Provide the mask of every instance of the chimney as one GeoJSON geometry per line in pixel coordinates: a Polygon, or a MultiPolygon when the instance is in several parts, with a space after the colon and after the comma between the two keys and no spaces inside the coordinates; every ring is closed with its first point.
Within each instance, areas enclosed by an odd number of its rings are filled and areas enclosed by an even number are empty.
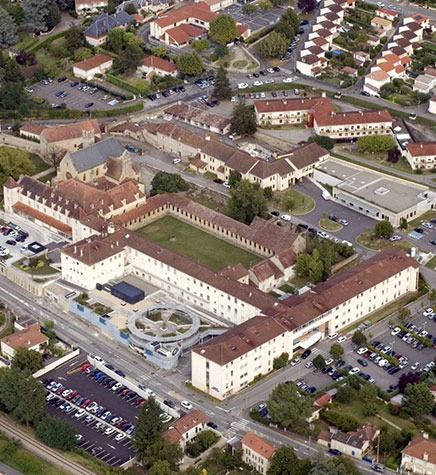
{"type": "Polygon", "coordinates": [[[327,92],[323,91],[321,96],[324,98],[326,97],[326,93],[327,92]]]}
{"type": "Polygon", "coordinates": [[[428,460],[428,453],[426,452],[424,452],[423,456],[423,460],[427,462],[428,460]]]}
{"type": "Polygon", "coordinates": [[[115,231],[115,227],[113,222],[109,222],[108,225],[107,230],[108,234],[113,234],[115,231]]]}
{"type": "Polygon", "coordinates": [[[74,250],[73,248],[75,255],[77,252],[77,247],[78,246],[74,245],[74,250]]]}
{"type": "Polygon", "coordinates": [[[83,256],[83,248],[81,248],[80,251],[80,256],[83,256]]]}
{"type": "Polygon", "coordinates": [[[424,439],[428,439],[429,437],[429,436],[428,432],[423,432],[422,435],[424,439]]]}
{"type": "MultiPolygon", "coordinates": [[[[29,340],[27,340],[27,345],[30,346],[31,345],[31,341],[29,340]]],[[[428,454],[425,453],[424,456],[425,456],[426,454],[428,459],[428,454]]],[[[425,460],[425,457],[424,458],[425,460]]]]}

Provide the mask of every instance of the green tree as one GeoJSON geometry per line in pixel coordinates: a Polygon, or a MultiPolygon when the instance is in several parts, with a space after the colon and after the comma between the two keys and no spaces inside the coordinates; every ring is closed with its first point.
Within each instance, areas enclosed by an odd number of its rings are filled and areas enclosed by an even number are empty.
{"type": "Polygon", "coordinates": [[[136,69],[140,62],[141,57],[143,56],[143,52],[139,45],[135,43],[129,43],[118,60],[118,68],[120,72],[129,74],[133,73],[136,69]]]}
{"type": "Polygon", "coordinates": [[[171,469],[169,463],[165,460],[156,460],[158,461],[154,462],[150,469],[146,472],[150,475],[171,475],[171,469]]]}
{"type": "Polygon", "coordinates": [[[287,352],[283,352],[279,357],[274,358],[273,363],[273,369],[276,370],[280,369],[288,364],[289,360],[289,355],[287,352]]]}
{"type": "Polygon", "coordinates": [[[181,176],[177,174],[173,174],[165,172],[158,172],[152,180],[151,185],[151,196],[158,194],[162,194],[167,192],[174,193],[181,191],[187,191],[190,186],[181,176]]]}
{"type": "Polygon", "coordinates": [[[428,293],[428,297],[431,303],[434,304],[436,301],[436,288],[431,288],[428,293]]]}
{"type": "Polygon", "coordinates": [[[306,475],[308,472],[308,467],[305,460],[301,460],[296,456],[293,448],[286,445],[283,445],[278,448],[270,459],[267,475],[306,475]]]}
{"type": "Polygon", "coordinates": [[[116,27],[118,28],[113,28],[109,30],[108,35],[107,45],[108,49],[112,51],[117,54],[120,54],[122,50],[124,43],[124,36],[125,32],[124,31],[121,27],[116,27]]]}
{"type": "Polygon", "coordinates": [[[272,392],[267,402],[268,409],[268,413],[271,417],[273,423],[280,424],[286,427],[293,427],[306,424],[306,418],[313,412],[313,400],[310,396],[301,394],[293,381],[288,383],[280,383],[272,392]]]}
{"type": "Polygon", "coordinates": [[[240,182],[242,177],[240,173],[236,170],[231,170],[229,176],[228,182],[229,182],[231,188],[235,188],[239,183],[240,182]]]}
{"type": "Polygon", "coordinates": [[[319,354],[314,358],[313,363],[314,367],[317,369],[321,369],[325,367],[326,365],[326,363],[324,357],[321,355],[319,354]]]}
{"type": "Polygon", "coordinates": [[[258,44],[257,48],[260,53],[266,58],[273,58],[282,57],[286,52],[289,44],[287,39],[283,35],[274,31],[258,44]]]}
{"type": "Polygon", "coordinates": [[[127,14],[132,15],[136,13],[136,9],[133,3],[127,3],[129,4],[125,5],[124,10],[127,14]]]}
{"type": "Polygon", "coordinates": [[[362,152],[374,153],[379,152],[386,152],[391,149],[396,145],[393,137],[389,135],[372,135],[370,136],[365,136],[358,139],[357,144],[359,151],[362,152]]]}
{"type": "Polygon", "coordinates": [[[419,383],[417,384],[408,384],[405,389],[404,396],[402,401],[402,405],[403,409],[413,416],[420,416],[424,414],[429,414],[432,410],[435,405],[434,398],[431,392],[428,387],[425,383],[419,383]]]}
{"type": "Polygon", "coordinates": [[[374,233],[377,237],[389,239],[392,235],[394,230],[392,225],[389,221],[385,220],[381,221],[379,221],[374,227],[374,233]]]}
{"type": "MultiPolygon", "coordinates": [[[[26,152],[20,151],[12,148],[2,147],[0,150],[0,184],[3,184],[10,175],[17,180],[21,174],[28,175],[32,175],[35,169],[34,165],[26,152]]],[[[5,94],[5,90],[10,83],[3,85],[2,94],[3,104],[4,106],[5,94]]],[[[11,109],[11,107],[5,107],[5,109],[11,109]]]]}
{"type": "Polygon", "coordinates": [[[275,31],[290,40],[290,39],[294,38],[296,33],[299,29],[300,23],[298,16],[294,10],[289,7],[282,15],[278,21],[275,27],[275,31]]]}
{"type": "Polygon", "coordinates": [[[340,403],[347,404],[353,401],[355,397],[356,393],[356,391],[348,385],[344,385],[340,387],[339,386],[336,396],[336,400],[340,403]]]}
{"type": "Polygon", "coordinates": [[[217,73],[215,83],[213,95],[216,98],[220,100],[227,100],[231,98],[232,94],[232,90],[230,84],[230,82],[228,78],[226,69],[221,65],[217,73]]]}
{"type": "Polygon", "coordinates": [[[203,63],[201,58],[198,52],[195,51],[183,53],[176,57],[175,61],[178,69],[181,73],[190,76],[196,76],[200,74],[203,70],[203,63]]]}
{"type": "Polygon", "coordinates": [[[75,25],[72,25],[68,31],[65,37],[65,42],[66,46],[69,51],[74,51],[84,45],[84,39],[81,28],[75,25]]]}
{"type": "Polygon", "coordinates": [[[192,442],[187,444],[185,452],[191,457],[194,458],[198,457],[198,456],[214,444],[219,438],[219,437],[214,431],[210,430],[203,430],[198,434],[192,442]]]}
{"type": "Polygon", "coordinates": [[[312,459],[312,467],[310,471],[309,470],[309,475],[360,475],[360,472],[357,468],[354,462],[350,459],[342,457],[337,457],[327,458],[324,452],[318,452],[312,459]]]}
{"type": "Polygon", "coordinates": [[[329,151],[333,149],[335,145],[335,141],[334,140],[327,136],[326,136],[315,135],[310,137],[308,141],[309,143],[313,142],[317,143],[324,148],[329,151]]]}
{"type": "Polygon", "coordinates": [[[167,56],[168,52],[166,47],[162,46],[157,46],[153,48],[152,49],[152,54],[155,56],[159,57],[163,57],[167,56]]]}
{"type": "Polygon", "coordinates": [[[0,47],[4,48],[16,43],[17,39],[16,32],[17,34],[17,26],[12,18],[7,12],[4,8],[0,7],[0,47]]]}
{"type": "Polygon", "coordinates": [[[12,360],[12,368],[16,368],[24,371],[24,370],[28,371],[32,374],[37,371],[43,367],[43,363],[42,356],[38,351],[34,350],[30,350],[24,347],[20,347],[16,349],[15,354],[12,360]]]}
{"type": "Polygon", "coordinates": [[[36,435],[38,439],[42,441],[45,445],[63,450],[72,450],[76,445],[76,429],[70,422],[56,417],[47,417],[38,424],[36,430],[36,435]]]}
{"type": "Polygon", "coordinates": [[[233,108],[231,119],[231,125],[230,132],[239,135],[252,135],[256,132],[257,128],[256,119],[254,109],[251,105],[246,104],[245,101],[240,100],[233,108]]]}
{"type": "Polygon", "coordinates": [[[376,404],[372,402],[368,402],[366,403],[365,403],[362,409],[362,414],[366,417],[371,417],[377,414],[378,410],[378,408],[376,404]]]}
{"type": "Polygon", "coordinates": [[[267,0],[260,0],[258,3],[259,8],[263,11],[267,11],[273,8],[273,5],[271,1],[267,0]]]}
{"type": "Polygon", "coordinates": [[[74,51],[74,60],[77,61],[81,61],[85,59],[90,58],[93,54],[91,49],[84,47],[80,47],[74,51]]]}
{"type": "Polygon", "coordinates": [[[376,386],[372,384],[365,384],[360,388],[359,393],[359,397],[367,403],[373,403],[377,400],[378,390],[376,386]]]}
{"type": "Polygon", "coordinates": [[[58,6],[55,1],[52,1],[49,6],[49,10],[48,13],[46,17],[46,21],[47,29],[50,30],[53,28],[60,22],[61,18],[61,12],[58,6]]]}
{"type": "Polygon", "coordinates": [[[256,5],[253,3],[246,3],[244,4],[243,4],[241,9],[243,14],[249,16],[253,14],[258,10],[256,5]]]}
{"type": "Polygon", "coordinates": [[[232,41],[237,37],[238,33],[236,23],[233,17],[227,14],[220,14],[212,20],[209,25],[209,36],[215,41],[220,44],[224,44],[228,43],[232,41]]]}
{"type": "Polygon", "coordinates": [[[362,382],[361,378],[360,378],[356,375],[352,374],[354,375],[348,375],[347,380],[347,385],[353,389],[358,390],[360,389],[362,382]]]}
{"type": "Polygon", "coordinates": [[[344,353],[344,349],[342,345],[338,343],[333,343],[329,351],[329,352],[334,360],[336,360],[340,358],[344,353]]]}
{"type": "Polygon", "coordinates": [[[410,309],[400,304],[397,309],[397,316],[398,320],[402,323],[409,317],[410,317],[411,313],[410,309]]]}
{"type": "Polygon", "coordinates": [[[223,58],[229,54],[229,50],[227,46],[225,45],[218,45],[215,49],[214,53],[217,59],[223,58]]]}
{"type": "MultiPolygon", "coordinates": [[[[385,454],[392,452],[396,447],[396,441],[395,434],[385,426],[384,425],[381,429],[379,439],[379,447],[380,453],[385,454]]],[[[378,440],[377,443],[378,445],[378,440]]]]}
{"type": "Polygon", "coordinates": [[[49,0],[22,0],[21,5],[24,15],[24,22],[27,28],[36,32],[44,32],[48,30],[47,19],[50,13],[50,9],[53,3],[49,0]]]}
{"type": "Polygon", "coordinates": [[[205,39],[195,40],[191,42],[191,47],[197,50],[197,51],[201,51],[209,49],[210,45],[208,40],[204,38],[205,39]]]}
{"type": "Polygon", "coordinates": [[[227,215],[237,220],[246,224],[250,224],[256,216],[266,218],[268,209],[267,202],[262,189],[260,187],[252,185],[248,180],[242,179],[235,188],[230,189],[230,197],[227,203],[227,215]]]}
{"type": "Polygon", "coordinates": [[[402,217],[400,220],[400,229],[405,230],[407,229],[408,225],[408,223],[406,218],[402,217]]]}
{"type": "Polygon", "coordinates": [[[365,335],[360,330],[356,330],[353,334],[352,338],[352,342],[357,346],[360,347],[364,345],[367,341],[367,339],[365,335]]]}

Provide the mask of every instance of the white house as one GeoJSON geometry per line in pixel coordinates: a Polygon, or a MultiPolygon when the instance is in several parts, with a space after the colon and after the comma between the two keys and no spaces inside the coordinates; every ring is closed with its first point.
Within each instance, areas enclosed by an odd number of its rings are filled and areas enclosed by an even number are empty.
{"type": "Polygon", "coordinates": [[[252,432],[247,432],[241,440],[242,446],[242,460],[246,463],[254,468],[259,474],[266,474],[269,467],[270,459],[275,453],[276,449],[273,445],[254,433],[252,432]]]}
{"type": "Polygon", "coordinates": [[[138,70],[145,76],[149,77],[155,74],[162,76],[169,75],[175,77],[177,74],[177,66],[172,62],[159,57],[153,55],[149,55],[141,60],[140,66],[138,66],[138,70]]]}
{"type": "Polygon", "coordinates": [[[109,71],[112,67],[113,63],[113,58],[107,55],[103,54],[98,54],[91,57],[76,63],[73,66],[73,73],[75,77],[89,81],[93,79],[97,74],[104,74],[109,71]]]}
{"type": "Polygon", "coordinates": [[[1,351],[3,355],[10,359],[14,358],[15,353],[18,348],[23,347],[29,350],[33,350],[41,352],[50,339],[42,333],[40,325],[36,323],[5,337],[0,340],[1,351]]]}
{"type": "Polygon", "coordinates": [[[429,113],[436,114],[436,96],[434,96],[429,100],[428,111],[429,113]]]}
{"type": "Polygon", "coordinates": [[[207,421],[207,417],[201,410],[194,410],[183,416],[170,425],[170,427],[161,435],[173,443],[180,443],[184,448],[187,443],[192,441],[206,426],[207,421]]]}
{"type": "Polygon", "coordinates": [[[405,156],[410,165],[413,170],[420,169],[433,169],[436,164],[436,142],[418,142],[414,143],[410,142],[411,143],[407,143],[405,156]]]}
{"type": "Polygon", "coordinates": [[[409,442],[409,443],[402,451],[401,470],[410,473],[424,475],[436,475],[436,442],[425,437],[417,436],[409,442]]]}

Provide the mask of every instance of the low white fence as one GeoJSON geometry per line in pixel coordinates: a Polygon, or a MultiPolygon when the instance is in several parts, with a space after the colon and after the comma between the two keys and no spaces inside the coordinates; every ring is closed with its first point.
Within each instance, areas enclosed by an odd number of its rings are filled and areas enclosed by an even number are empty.
{"type": "Polygon", "coordinates": [[[38,378],[55,369],[63,364],[68,361],[72,359],[80,354],[80,349],[76,349],[64,356],[51,363],[50,363],[40,370],[39,370],[32,375],[36,378],[38,378]]]}

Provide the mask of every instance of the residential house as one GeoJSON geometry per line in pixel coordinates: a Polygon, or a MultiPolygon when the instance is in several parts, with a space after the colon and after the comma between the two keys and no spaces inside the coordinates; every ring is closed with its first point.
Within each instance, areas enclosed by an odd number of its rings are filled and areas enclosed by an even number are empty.
{"type": "Polygon", "coordinates": [[[91,24],[86,28],[83,33],[86,40],[91,46],[99,46],[107,41],[109,30],[117,27],[126,28],[134,20],[132,15],[130,15],[123,11],[120,11],[111,15],[104,13],[93,17],[91,24]]]}
{"type": "Polygon", "coordinates": [[[415,13],[413,14],[408,16],[404,18],[403,23],[406,24],[414,22],[419,24],[423,29],[431,29],[430,18],[429,16],[423,15],[420,13],[415,13]]]}
{"type": "Polygon", "coordinates": [[[416,91],[426,94],[429,94],[436,84],[436,77],[434,76],[429,75],[425,74],[420,74],[417,78],[416,76],[413,86],[413,90],[416,91]]]}
{"type": "Polygon", "coordinates": [[[436,142],[410,142],[406,144],[406,151],[405,156],[412,170],[423,169],[431,169],[435,168],[436,164],[436,142]]]}
{"type": "Polygon", "coordinates": [[[376,29],[380,29],[384,31],[388,31],[393,28],[392,27],[392,21],[388,20],[388,19],[377,16],[371,20],[371,26],[376,29]]]}
{"type": "Polygon", "coordinates": [[[434,96],[430,98],[428,106],[428,112],[434,114],[436,114],[436,96],[434,96]]]}
{"type": "Polygon", "coordinates": [[[46,127],[46,126],[34,122],[30,122],[20,127],[19,132],[21,137],[28,138],[39,142],[41,133],[46,127]]]}
{"type": "Polygon", "coordinates": [[[385,7],[380,7],[375,11],[375,15],[381,18],[383,18],[393,22],[398,18],[399,18],[399,13],[395,10],[390,9],[385,7]]]}
{"type": "Polygon", "coordinates": [[[319,415],[321,410],[326,406],[332,402],[338,389],[335,388],[317,395],[314,400],[314,406],[312,414],[307,418],[307,422],[312,422],[319,419],[319,415]]]}
{"type": "Polygon", "coordinates": [[[1,339],[0,344],[1,351],[4,356],[9,359],[13,358],[17,349],[23,347],[29,350],[34,350],[39,352],[43,351],[49,340],[47,336],[41,332],[40,324],[36,323],[25,327],[24,329],[17,331],[1,339]]]}
{"type": "Polygon", "coordinates": [[[245,434],[241,441],[242,445],[242,460],[256,470],[259,474],[266,474],[268,470],[271,457],[275,454],[276,448],[271,444],[253,432],[250,431],[245,434]]]}
{"type": "Polygon", "coordinates": [[[299,72],[304,75],[307,76],[315,77],[321,74],[323,69],[327,66],[327,62],[326,58],[322,56],[318,56],[312,53],[305,51],[301,52],[300,58],[296,62],[296,67],[299,72]]]}
{"type": "Polygon", "coordinates": [[[383,85],[390,83],[391,78],[389,74],[385,71],[380,68],[376,70],[372,71],[365,76],[363,90],[373,96],[378,96],[379,91],[383,85]]]}
{"type": "Polygon", "coordinates": [[[354,68],[349,66],[346,66],[342,68],[342,71],[346,73],[350,76],[356,78],[358,77],[358,70],[354,68]]]}
{"type": "Polygon", "coordinates": [[[184,415],[172,423],[166,431],[161,435],[166,439],[167,439],[172,443],[180,443],[183,448],[185,448],[187,443],[191,442],[206,426],[208,418],[201,410],[194,410],[184,415]]]}
{"type": "Polygon", "coordinates": [[[153,55],[150,55],[140,60],[141,64],[138,67],[138,72],[141,72],[144,76],[149,78],[156,74],[160,76],[167,76],[167,75],[175,77],[177,76],[177,67],[175,63],[153,55]]]}
{"type": "Polygon", "coordinates": [[[112,67],[113,63],[113,58],[107,55],[103,54],[98,54],[79,62],[73,64],[73,73],[75,77],[89,81],[93,79],[97,75],[102,75],[109,71],[112,67]]]}
{"type": "Polygon", "coordinates": [[[338,450],[342,453],[360,459],[366,454],[372,444],[376,439],[380,432],[378,428],[369,424],[365,424],[353,432],[345,433],[339,430],[331,436],[330,447],[335,450],[338,450]]]}
{"type": "Polygon", "coordinates": [[[108,0],[75,0],[75,11],[78,16],[83,16],[97,13],[108,7],[108,0]]]}
{"type": "Polygon", "coordinates": [[[401,461],[401,470],[410,473],[424,475],[436,475],[436,441],[430,440],[426,437],[417,436],[409,442],[409,443],[401,452],[402,456],[401,461]]]}
{"type": "Polygon", "coordinates": [[[358,51],[353,53],[353,57],[357,63],[362,64],[370,60],[370,58],[369,53],[362,51],[358,51]]]}
{"type": "Polygon", "coordinates": [[[197,4],[199,1],[203,1],[209,6],[211,11],[213,12],[217,12],[226,8],[236,3],[236,0],[195,0],[197,4]]]}

